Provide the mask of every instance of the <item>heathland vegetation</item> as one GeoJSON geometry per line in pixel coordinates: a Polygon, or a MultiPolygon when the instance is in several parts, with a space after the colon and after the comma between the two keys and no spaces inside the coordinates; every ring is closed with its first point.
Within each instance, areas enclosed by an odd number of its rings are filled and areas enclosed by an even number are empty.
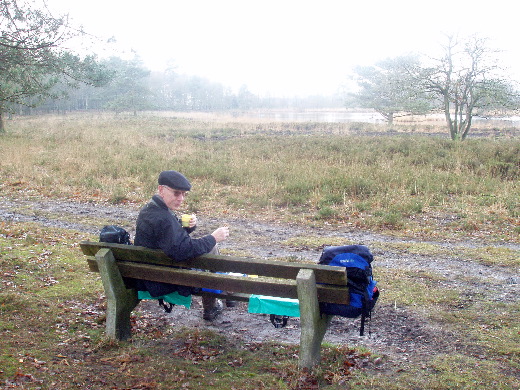
{"type": "MultiPolygon", "coordinates": [[[[1,137],[2,155],[0,170],[3,191],[26,189],[32,192],[54,197],[105,200],[113,203],[126,202],[143,203],[155,189],[157,172],[166,169],[179,169],[192,179],[197,190],[188,202],[193,212],[210,210],[214,213],[230,213],[245,217],[276,216],[285,220],[312,223],[318,220],[351,225],[361,229],[390,230],[397,234],[417,234],[425,236],[466,236],[482,234],[488,239],[507,240],[518,238],[520,158],[520,143],[513,130],[505,131],[509,136],[472,138],[463,143],[449,141],[440,128],[438,136],[421,136],[415,125],[396,125],[390,133],[385,126],[366,124],[286,123],[250,122],[242,120],[183,117],[88,115],[21,117],[9,123],[11,131],[1,137]]],[[[435,125],[422,125],[428,132],[435,132],[435,125]]]]}

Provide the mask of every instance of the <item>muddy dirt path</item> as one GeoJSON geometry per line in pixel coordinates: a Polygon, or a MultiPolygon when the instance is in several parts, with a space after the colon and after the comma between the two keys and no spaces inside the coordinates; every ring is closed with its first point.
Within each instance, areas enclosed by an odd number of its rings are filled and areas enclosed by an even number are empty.
{"type": "MultiPolygon", "coordinates": [[[[481,351],[460,341],[445,328],[429,321],[427,316],[421,314],[420,309],[412,311],[385,299],[385,280],[379,280],[382,295],[370,323],[370,336],[359,337],[359,321],[335,317],[325,337],[326,342],[346,344],[356,347],[364,346],[386,358],[381,360],[381,370],[386,365],[405,367],[411,364],[416,365],[436,354],[456,349],[460,352],[478,356],[481,351]]],[[[198,234],[204,234],[225,223],[231,227],[231,239],[221,245],[222,250],[228,249],[234,253],[243,252],[250,256],[266,258],[293,257],[316,262],[320,255],[321,248],[290,247],[285,242],[290,239],[301,236],[337,239],[344,238],[346,243],[357,243],[369,246],[377,242],[377,248],[384,248],[384,243],[403,242],[407,240],[343,228],[294,226],[283,224],[272,224],[251,220],[205,218],[199,214],[199,225],[198,234]]],[[[507,301],[517,300],[520,291],[520,278],[512,269],[493,266],[489,266],[458,258],[455,249],[452,256],[435,258],[398,251],[390,248],[374,250],[375,260],[373,264],[376,280],[378,268],[402,269],[432,272],[444,276],[446,289],[455,289],[464,294],[469,291],[484,300],[507,301]]],[[[104,220],[124,226],[133,235],[133,228],[139,209],[134,206],[101,205],[44,199],[10,199],[0,197],[0,220],[18,222],[32,222],[47,226],[69,229],[97,235],[102,226],[86,223],[81,221],[104,220]]],[[[202,320],[200,302],[195,298],[194,306],[190,311],[176,306],[172,313],[166,314],[152,301],[142,302],[139,307],[139,313],[159,323],[164,322],[175,326],[206,327],[218,332],[250,342],[273,340],[290,343],[299,343],[299,320],[291,318],[287,327],[277,329],[270,324],[268,316],[248,314],[245,302],[236,307],[227,309],[212,325],[202,320]]],[[[460,243],[437,242],[431,243],[441,247],[470,247],[489,246],[488,243],[469,241],[460,243]]],[[[503,243],[503,245],[519,250],[519,245],[503,243]]]]}

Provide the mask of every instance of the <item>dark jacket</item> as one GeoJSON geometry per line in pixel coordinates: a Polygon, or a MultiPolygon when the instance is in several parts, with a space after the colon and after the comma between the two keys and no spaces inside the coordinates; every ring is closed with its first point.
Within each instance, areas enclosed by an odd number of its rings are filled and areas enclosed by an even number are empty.
{"type": "MultiPolygon", "coordinates": [[[[177,217],[168,208],[160,196],[155,195],[152,199],[140,212],[137,219],[134,245],[146,247],[152,249],[160,249],[175,262],[187,260],[210,252],[216,244],[216,240],[211,234],[197,239],[193,239],[188,235],[195,229],[186,229],[182,227],[177,217]]],[[[153,297],[164,295],[174,291],[178,291],[184,295],[189,294],[189,291],[181,291],[179,286],[156,282],[140,281],[136,281],[136,287],[138,290],[149,291],[153,297]]]]}

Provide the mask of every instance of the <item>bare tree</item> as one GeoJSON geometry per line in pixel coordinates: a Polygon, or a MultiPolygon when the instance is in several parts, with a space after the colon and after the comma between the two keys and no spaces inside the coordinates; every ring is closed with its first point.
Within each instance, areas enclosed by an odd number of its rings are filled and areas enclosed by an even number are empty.
{"type": "Polygon", "coordinates": [[[493,116],[509,113],[519,108],[519,101],[518,94],[511,82],[502,77],[503,71],[497,63],[496,57],[497,51],[488,48],[486,38],[475,36],[460,40],[453,36],[447,36],[447,44],[443,46],[443,55],[439,58],[432,60],[433,64],[428,67],[424,66],[411,71],[427,92],[432,93],[440,100],[452,140],[464,140],[470,131],[474,115],[493,116]]]}

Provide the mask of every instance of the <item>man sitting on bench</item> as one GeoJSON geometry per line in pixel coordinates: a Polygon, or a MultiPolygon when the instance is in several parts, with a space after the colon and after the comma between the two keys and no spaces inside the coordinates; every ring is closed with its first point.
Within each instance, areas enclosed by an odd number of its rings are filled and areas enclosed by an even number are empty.
{"type": "MultiPolygon", "coordinates": [[[[160,173],[158,180],[158,190],[149,203],[142,208],[138,216],[134,244],[152,249],[160,249],[175,262],[183,261],[209,253],[216,253],[217,249],[216,244],[227,239],[229,232],[228,227],[220,227],[209,235],[196,239],[192,239],[189,234],[195,230],[197,221],[193,215],[187,227],[183,227],[174,211],[180,209],[187,194],[191,189],[191,185],[185,176],[176,171],[168,170],[160,173]]],[[[163,283],[140,280],[136,280],[136,289],[143,291],[148,291],[152,297],[159,297],[176,291],[180,294],[186,296],[191,294],[191,288],[163,283]]],[[[214,297],[202,296],[203,318],[212,322],[222,311],[222,303],[214,297]]]]}

